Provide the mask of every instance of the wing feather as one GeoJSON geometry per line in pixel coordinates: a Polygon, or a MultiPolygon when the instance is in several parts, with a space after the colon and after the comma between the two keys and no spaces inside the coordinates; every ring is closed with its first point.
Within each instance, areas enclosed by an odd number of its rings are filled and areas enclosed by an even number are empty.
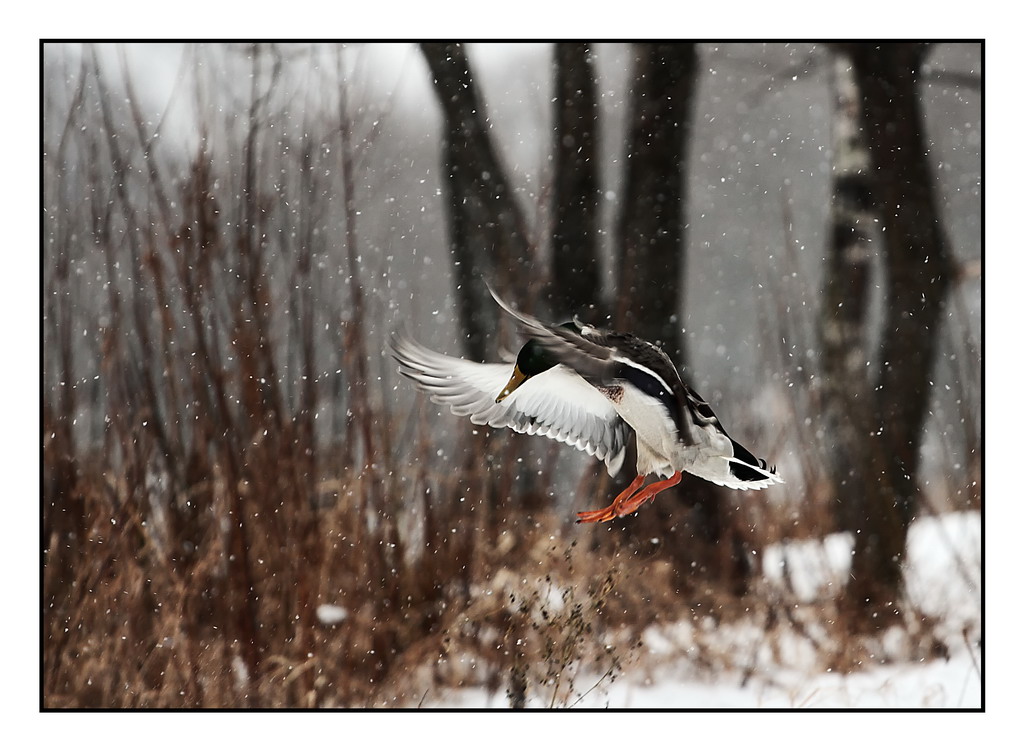
{"type": "Polygon", "coordinates": [[[401,333],[391,337],[391,351],[398,363],[400,373],[408,377],[437,404],[447,404],[454,415],[469,417],[473,424],[512,429],[517,432],[548,437],[567,444],[605,462],[610,475],[615,475],[621,467],[631,430],[621,419],[608,399],[572,370],[560,365],[528,380],[500,403],[494,402],[511,375],[513,363],[478,363],[434,352],[401,333]]]}

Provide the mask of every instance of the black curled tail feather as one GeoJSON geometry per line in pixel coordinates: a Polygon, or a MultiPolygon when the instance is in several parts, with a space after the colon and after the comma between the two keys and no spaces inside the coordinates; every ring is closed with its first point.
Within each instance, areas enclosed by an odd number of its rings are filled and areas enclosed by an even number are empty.
{"type": "Polygon", "coordinates": [[[739,480],[748,483],[753,483],[771,480],[771,478],[768,474],[740,462],[730,461],[729,465],[732,475],[739,480]]]}
{"type": "Polygon", "coordinates": [[[740,462],[729,462],[731,473],[738,479],[745,482],[755,482],[769,480],[771,475],[776,475],[776,466],[768,467],[766,460],[757,458],[747,449],[730,438],[732,443],[734,457],[740,462]]]}

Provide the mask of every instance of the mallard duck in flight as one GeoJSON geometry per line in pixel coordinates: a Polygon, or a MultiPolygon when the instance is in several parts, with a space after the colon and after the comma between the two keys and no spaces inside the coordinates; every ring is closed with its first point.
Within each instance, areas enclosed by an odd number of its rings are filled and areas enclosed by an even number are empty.
{"type": "Polygon", "coordinates": [[[660,348],[633,335],[599,329],[576,320],[562,325],[549,325],[513,309],[491,290],[496,302],[517,321],[530,339],[522,346],[514,363],[478,363],[435,353],[402,334],[392,335],[391,348],[401,373],[414,381],[435,402],[448,405],[454,414],[469,416],[473,423],[555,438],[604,461],[611,476],[620,471],[629,437],[636,436],[637,476],[606,508],[578,513],[577,522],[603,522],[629,515],[660,492],[680,482],[683,471],[728,488],[758,490],[783,481],[763,459],[759,459],[728,435],[709,405],[681,379],[675,366],[660,348]],[[666,478],[641,488],[647,475],[652,474],[666,478]]]}

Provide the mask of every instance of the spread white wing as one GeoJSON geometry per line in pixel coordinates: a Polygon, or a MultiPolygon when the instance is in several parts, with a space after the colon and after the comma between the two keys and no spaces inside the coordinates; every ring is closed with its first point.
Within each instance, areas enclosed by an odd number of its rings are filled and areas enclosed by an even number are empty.
{"type": "Polygon", "coordinates": [[[560,365],[529,379],[499,404],[494,401],[511,377],[513,363],[478,363],[437,353],[400,334],[391,337],[391,348],[401,373],[411,379],[436,403],[447,404],[455,415],[468,416],[473,423],[498,428],[508,427],[517,432],[548,437],[570,445],[605,462],[610,475],[615,475],[621,467],[631,430],[620,418],[607,398],[573,371],[560,365]]]}

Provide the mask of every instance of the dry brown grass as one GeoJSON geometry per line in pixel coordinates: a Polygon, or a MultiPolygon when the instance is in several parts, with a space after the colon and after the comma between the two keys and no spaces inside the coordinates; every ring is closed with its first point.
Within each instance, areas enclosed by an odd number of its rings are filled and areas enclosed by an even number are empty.
{"type": "Polygon", "coordinates": [[[668,615],[669,576],[654,563],[628,562],[612,554],[586,554],[560,533],[561,522],[543,514],[516,529],[514,512],[485,511],[486,498],[466,508],[460,497],[439,498],[435,492],[402,499],[408,514],[387,513],[388,494],[401,492],[385,483],[368,484],[353,474],[329,505],[311,508],[272,481],[282,468],[265,456],[251,465],[233,503],[230,485],[219,467],[183,501],[186,508],[205,506],[191,540],[175,539],[169,526],[139,511],[143,505],[123,475],[75,473],[70,485],[47,484],[49,541],[45,563],[44,703],[46,707],[354,707],[413,704],[431,688],[485,685],[514,692],[550,692],[551,703],[566,703],[574,689],[573,676],[584,667],[612,676],[621,668],[622,647],[646,624],[668,615]],[[241,509],[247,536],[246,567],[231,567],[232,510],[241,509]],[[315,608],[325,603],[343,608],[348,616],[334,625],[320,622],[315,608]],[[239,572],[248,568],[250,592],[238,593],[239,572]]]}
{"type": "MultiPolygon", "coordinates": [[[[379,474],[353,471],[299,488],[278,481],[295,474],[273,449],[239,462],[244,479],[232,482],[220,464],[158,512],[144,485],[131,485],[143,472],[106,467],[101,456],[61,463],[55,437],[46,443],[46,527],[49,535],[44,568],[43,694],[45,707],[412,707],[461,687],[485,687],[517,708],[527,703],[564,707],[628,670],[653,671],[657,660],[642,647],[648,627],[676,635],[673,655],[696,674],[731,669],[751,675],[772,665],[808,664],[792,650],[810,651],[821,669],[853,671],[887,658],[877,641],[852,637],[836,601],[800,602],[786,587],[755,580],[741,598],[718,581],[680,574],[672,558],[633,551],[603,526],[579,527],[548,511],[525,512],[515,495],[499,496],[504,470],[480,470],[472,461],[487,438],[468,436],[458,474],[442,473],[417,463],[413,479],[379,463],[379,474]],[[327,624],[316,616],[323,604],[343,608],[344,619],[327,624]],[[244,566],[233,560],[233,536],[245,533],[244,566]]],[[[908,635],[921,659],[944,655],[945,647],[922,614],[907,614],[908,635]]],[[[757,534],[765,525],[748,529],[754,551],[771,542],[757,534]]]]}

